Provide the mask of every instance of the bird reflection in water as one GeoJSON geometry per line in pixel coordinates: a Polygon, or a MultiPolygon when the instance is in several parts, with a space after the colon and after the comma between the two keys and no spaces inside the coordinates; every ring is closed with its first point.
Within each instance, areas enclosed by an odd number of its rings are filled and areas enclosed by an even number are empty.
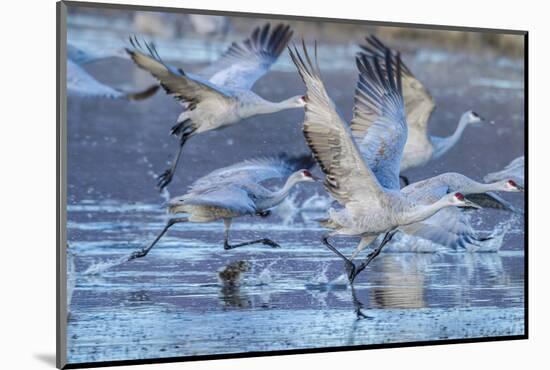
{"type": "Polygon", "coordinates": [[[242,278],[245,272],[250,271],[250,264],[246,261],[236,261],[230,263],[218,272],[218,277],[222,286],[220,293],[220,301],[227,307],[246,308],[250,307],[251,302],[247,295],[242,295],[240,289],[242,278]]]}

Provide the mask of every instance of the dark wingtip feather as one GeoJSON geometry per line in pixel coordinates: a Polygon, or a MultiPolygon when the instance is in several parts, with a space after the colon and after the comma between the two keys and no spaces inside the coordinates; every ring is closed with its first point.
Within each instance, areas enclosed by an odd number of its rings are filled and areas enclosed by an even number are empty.
{"type": "MultiPolygon", "coordinates": [[[[399,52],[386,46],[382,41],[375,36],[371,34],[365,38],[367,45],[359,45],[360,49],[363,50],[359,53],[363,53],[372,58],[376,56],[384,58],[387,51],[389,51],[393,58],[395,56],[400,53],[399,52]]],[[[405,64],[401,62],[401,72],[407,75],[414,76],[409,69],[405,64]]]]}
{"type": "Polygon", "coordinates": [[[126,94],[126,98],[130,100],[133,100],[137,101],[146,99],[152,96],[157,92],[160,87],[160,85],[158,84],[154,84],[144,90],[139,92],[126,94]]]}

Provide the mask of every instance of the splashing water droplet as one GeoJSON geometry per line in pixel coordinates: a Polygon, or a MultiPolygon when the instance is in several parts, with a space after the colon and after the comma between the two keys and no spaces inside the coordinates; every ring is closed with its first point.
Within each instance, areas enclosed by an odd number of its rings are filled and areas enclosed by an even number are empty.
{"type": "Polygon", "coordinates": [[[115,259],[108,261],[103,261],[92,263],[83,273],[83,275],[99,275],[115,267],[127,262],[128,257],[122,257],[124,258],[115,259]]]}

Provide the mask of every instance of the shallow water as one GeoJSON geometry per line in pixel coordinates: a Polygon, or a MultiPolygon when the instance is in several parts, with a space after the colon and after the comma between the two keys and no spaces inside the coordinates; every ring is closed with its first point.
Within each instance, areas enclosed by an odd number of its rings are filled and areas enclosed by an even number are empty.
{"type": "MultiPolygon", "coordinates": [[[[523,334],[523,250],[512,242],[497,253],[382,253],[357,279],[355,286],[357,299],[364,305],[362,312],[370,318],[357,321],[351,290],[346,282],[341,261],[319,243],[319,238],[323,231],[315,223],[298,221],[284,226],[275,216],[265,219],[244,218],[235,224],[232,239],[238,241],[267,236],[280,243],[283,248],[273,249],[262,245],[229,251],[222,250],[222,223],[177,225],[145,258],[110,268],[99,274],[89,274],[89,268],[124,256],[151,240],[163,225],[164,213],[152,205],[132,205],[109,203],[70,207],[69,237],[76,265],[76,285],[72,298],[68,330],[70,362],[82,362],[305,348],[523,334]],[[230,263],[246,260],[250,267],[235,285],[220,280],[217,273],[230,263]]],[[[346,254],[351,254],[354,244],[342,239],[338,243],[346,254]]],[[[509,231],[506,240],[514,240],[522,230],[509,231]]]]}
{"type": "MultiPolygon", "coordinates": [[[[323,230],[314,221],[328,204],[321,186],[302,183],[294,195],[298,205],[317,191],[318,197],[309,200],[302,214],[290,202],[268,218],[242,218],[233,223],[231,239],[238,242],[267,236],[283,246],[277,250],[261,245],[224,252],[222,223],[176,225],[146,257],[119,266],[112,263],[150,242],[163,227],[166,217],[162,205],[171,195],[156,192],[154,175],[162,172],[173,155],[177,143],[167,135],[179,112],[179,105],[161,92],[151,99],[139,103],[112,100],[69,97],[68,114],[68,240],[75,265],[68,331],[68,359],[70,363],[319,347],[524,334],[524,221],[502,211],[477,211],[472,221],[479,232],[490,234],[499,226],[505,232],[495,249],[499,253],[454,253],[422,247],[418,241],[406,240],[382,253],[356,280],[356,296],[368,318],[357,320],[356,305],[343,273],[342,263],[319,243],[323,230]],[[217,272],[235,261],[247,261],[250,267],[236,284],[223,283],[217,272]],[[403,251],[429,251],[438,253],[408,253],[403,251]]],[[[460,143],[438,162],[406,174],[414,181],[446,171],[458,171],[476,179],[501,168],[523,152],[523,62],[502,58],[451,53],[436,48],[403,54],[407,64],[428,87],[438,104],[430,125],[432,134],[447,135],[453,131],[462,112],[471,108],[496,124],[467,129],[460,143]]],[[[169,189],[172,195],[182,194],[192,181],[212,170],[253,156],[308,152],[301,131],[302,111],[294,110],[247,120],[227,129],[200,135],[187,142],[181,164],[169,189]]],[[[321,69],[331,95],[347,120],[351,115],[356,74],[352,56],[356,49],[347,45],[326,48],[320,39],[321,69]]],[[[303,92],[303,87],[286,56],[253,89],[270,100],[280,100],[303,92]]],[[[125,88],[148,85],[152,79],[125,60],[109,59],[85,67],[101,81],[125,88]]],[[[116,37],[76,26],[68,39],[79,41],[80,46],[119,45],[119,34],[126,32],[122,23],[116,37]]],[[[160,53],[168,52],[167,58],[181,58],[191,72],[217,53],[216,44],[202,53],[169,53],[176,44],[167,43],[160,53]]],[[[349,238],[335,241],[345,254],[350,254],[357,242],[349,238]]],[[[524,197],[506,193],[502,196],[521,209],[524,197]]],[[[199,43],[193,47],[200,51],[206,46],[199,43]]]]}

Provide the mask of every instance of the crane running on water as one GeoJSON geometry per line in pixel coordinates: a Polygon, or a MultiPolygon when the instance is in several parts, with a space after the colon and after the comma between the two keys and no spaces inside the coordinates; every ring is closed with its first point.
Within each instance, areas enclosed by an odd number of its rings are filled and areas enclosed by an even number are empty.
{"type": "MultiPolygon", "coordinates": [[[[408,125],[400,125],[388,120],[383,124],[374,124],[372,120],[360,120],[362,113],[356,109],[356,119],[352,120],[350,127],[353,136],[358,144],[363,159],[384,189],[391,191],[400,191],[399,177],[400,162],[403,151],[403,145],[407,141],[408,125]]],[[[410,199],[419,204],[430,205],[447,194],[458,192],[466,195],[469,200],[485,207],[502,209],[522,213],[509,203],[492,192],[496,191],[515,192],[524,190],[510,179],[489,184],[480,183],[458,173],[445,173],[410,185],[400,190],[410,199]]],[[[479,243],[488,241],[492,237],[477,237],[465,214],[455,207],[449,207],[420,222],[400,227],[398,230],[454,249],[467,248],[469,242],[479,247],[479,243]]],[[[382,57],[371,53],[358,53],[357,64],[360,74],[359,84],[366,84],[363,74],[368,72],[369,59],[371,64],[382,57]]],[[[373,238],[363,238],[351,256],[352,261],[363,250],[377,240],[373,238]]],[[[389,58],[392,64],[389,72],[395,73],[399,67],[394,59],[385,57],[386,63],[379,61],[380,71],[387,74],[387,64],[389,58]]],[[[374,107],[382,112],[386,108],[379,99],[374,107]]],[[[383,56],[396,54],[386,48],[383,56]]],[[[325,222],[325,226],[330,228],[336,226],[325,222]]]]}
{"type": "MultiPolygon", "coordinates": [[[[429,120],[436,106],[434,100],[427,89],[412,73],[403,62],[401,68],[403,88],[403,95],[408,126],[408,135],[400,166],[401,173],[409,169],[424,166],[431,161],[441,157],[457,144],[467,126],[485,121],[480,115],[470,110],[463,113],[453,134],[447,137],[440,137],[429,135],[428,130],[429,120]]],[[[388,48],[374,36],[366,37],[367,45],[360,46],[364,54],[370,57],[383,57],[387,51],[395,55],[397,52],[388,48]]],[[[407,177],[400,176],[407,186],[409,182],[407,177]]]]}
{"type": "Polygon", "coordinates": [[[142,100],[147,98],[155,94],[159,87],[155,84],[142,91],[134,92],[126,92],[116,89],[98,81],[83,68],[83,65],[113,56],[117,55],[116,53],[101,55],[97,55],[86,52],[70,44],[67,44],[67,93],[70,95],[86,97],[99,97],[115,99],[142,100]]]}
{"type": "Polygon", "coordinates": [[[280,246],[270,239],[265,238],[234,244],[229,244],[229,232],[231,223],[234,218],[247,215],[255,215],[264,216],[268,215],[271,209],[281,203],[297,183],[317,181],[308,169],[315,163],[310,156],[288,158],[281,156],[248,160],[223,168],[216,170],[194,182],[185,195],[173,198],[168,203],[168,213],[173,214],[187,214],[189,217],[170,218],[162,231],[149,246],[134,252],[128,257],[127,261],[145,256],[168,230],[172,226],[178,223],[188,222],[203,223],[212,222],[220,219],[224,221],[224,249],[228,250],[253,244],[263,244],[272,247],[280,246]],[[279,190],[273,191],[260,184],[266,180],[286,178],[286,182],[279,190]]]}
{"type": "MultiPolygon", "coordinates": [[[[327,247],[344,261],[350,282],[378,255],[386,243],[390,241],[399,226],[406,225],[424,220],[444,208],[453,206],[466,207],[479,207],[459,193],[447,194],[429,205],[419,204],[397,189],[386,189],[379,181],[362,156],[347,124],[341,117],[327,92],[321,79],[317,58],[317,45],[315,45],[315,64],[311,59],[303,41],[304,58],[296,48],[288,50],[306,87],[306,102],[303,132],[309,147],[325,175],[324,187],[344,208],[340,210],[330,210],[325,225],[330,225],[333,231],[323,236],[322,241],[327,247]],[[373,241],[379,234],[385,234],[382,242],[358,267],[327,241],[333,235],[361,236],[363,240],[373,241]]],[[[352,126],[359,125],[378,134],[372,136],[372,153],[396,152],[395,161],[386,163],[388,176],[393,173],[394,182],[399,182],[399,162],[406,139],[406,124],[401,82],[401,63],[399,54],[393,56],[389,51],[384,56],[387,67],[396,64],[396,68],[387,68],[387,72],[382,70],[380,57],[376,56],[370,61],[366,58],[356,58],[360,73],[355,95],[355,104],[352,126]]]]}
{"type": "Polygon", "coordinates": [[[179,138],[180,146],[170,168],[158,177],[158,185],[161,190],[171,182],[185,143],[191,137],[197,134],[227,126],[256,115],[272,113],[294,108],[301,108],[305,104],[302,96],[295,96],[279,102],[272,102],[264,99],[250,90],[254,83],[268,71],[285,48],[293,33],[288,25],[280,24],[271,29],[270,23],[255,29],[249,38],[240,43],[233,43],[219,59],[196,75],[190,74],[163,62],[154,46],[146,43],[143,47],[136,38],[130,40],[134,50],[126,49],[136,64],[149,72],[160,81],[166,92],[181,102],[183,109],[170,133],[179,138]]]}
{"type": "MultiPolygon", "coordinates": [[[[480,183],[458,173],[445,173],[407,186],[400,191],[418,203],[429,205],[449,193],[458,192],[464,194],[466,198],[484,208],[500,209],[520,214],[524,212],[492,192],[498,191],[507,192],[523,192],[523,188],[511,180],[503,180],[488,184],[480,183]]],[[[420,222],[399,227],[398,231],[456,250],[491,251],[495,248],[486,245],[493,237],[493,235],[480,237],[473,228],[466,214],[458,208],[447,208],[420,222]]],[[[369,244],[360,244],[349,258],[353,260],[369,244]]]]}
{"type": "MultiPolygon", "coordinates": [[[[407,136],[411,125],[403,126],[393,125],[390,130],[381,126],[371,125],[359,120],[354,120],[351,124],[351,130],[358,145],[363,158],[375,175],[382,186],[386,189],[396,191],[400,189],[399,178],[394,175],[403,167],[400,163],[400,150],[394,146],[410,141],[407,136]],[[384,143],[381,152],[379,142],[384,143]]],[[[409,185],[402,189],[402,193],[419,203],[427,205],[432,203],[446,194],[456,192],[462,193],[470,200],[483,207],[502,209],[519,213],[523,213],[494,193],[495,191],[512,192],[523,191],[522,187],[512,180],[508,179],[487,184],[477,182],[461,174],[455,173],[446,173],[409,185]]],[[[399,228],[400,231],[455,249],[467,248],[468,244],[478,244],[491,238],[477,236],[465,214],[457,208],[448,208],[421,222],[399,228]]],[[[360,53],[358,66],[360,70],[365,68],[365,59],[381,58],[382,50],[377,53],[360,53]]],[[[371,240],[363,239],[361,243],[353,253],[351,259],[355,258],[363,249],[367,248],[371,240]]],[[[397,54],[386,47],[382,54],[397,54]]],[[[385,63],[379,67],[385,71],[387,67],[385,63]]],[[[372,44],[377,42],[376,38],[371,37],[372,44]]],[[[395,61],[393,61],[392,70],[396,69],[395,61]]],[[[401,65],[401,71],[406,70],[401,65]]]]}

